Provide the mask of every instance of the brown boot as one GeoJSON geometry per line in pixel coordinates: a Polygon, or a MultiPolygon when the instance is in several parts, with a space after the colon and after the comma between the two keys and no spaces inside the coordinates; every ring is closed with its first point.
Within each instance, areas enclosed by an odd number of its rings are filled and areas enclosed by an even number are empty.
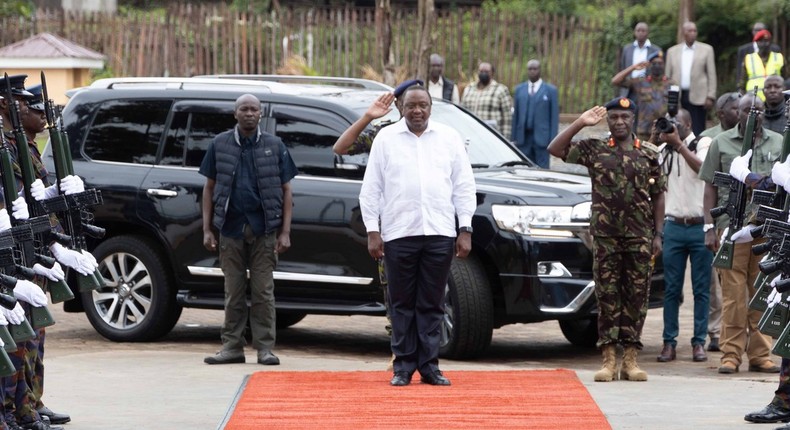
{"type": "Polygon", "coordinates": [[[626,345],[624,348],[624,355],[622,367],[620,373],[620,379],[634,381],[647,381],[647,373],[639,368],[637,361],[638,349],[633,345],[626,345]]]}
{"type": "Polygon", "coordinates": [[[594,381],[599,382],[611,382],[614,378],[616,374],[616,345],[612,344],[602,345],[603,366],[594,376],[594,381]]]}

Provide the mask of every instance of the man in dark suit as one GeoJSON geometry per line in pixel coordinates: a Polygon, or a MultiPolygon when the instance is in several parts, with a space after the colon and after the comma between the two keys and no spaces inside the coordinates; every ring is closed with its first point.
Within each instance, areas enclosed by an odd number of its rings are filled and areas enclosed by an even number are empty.
{"type": "MultiPolygon", "coordinates": [[[[756,40],[742,45],[738,48],[737,55],[737,68],[736,70],[737,78],[736,82],[740,83],[743,82],[744,74],[744,59],[747,54],[758,52],[758,48],[756,40]]],[[[751,35],[753,40],[755,35],[762,30],[766,29],[765,23],[757,22],[753,26],[751,35]]],[[[776,44],[770,44],[770,50],[773,52],[780,52],[781,48],[776,44]]],[[[738,88],[742,95],[745,88],[738,88]]]]}
{"type": "MultiPolygon", "coordinates": [[[[647,57],[655,52],[660,51],[661,47],[652,44],[648,38],[649,28],[646,22],[638,22],[634,29],[634,41],[626,45],[622,48],[622,53],[620,59],[619,70],[621,71],[632,65],[647,61],[647,57]]],[[[621,87],[619,95],[622,97],[627,97],[636,100],[634,94],[630,91],[628,87],[621,87]]],[[[646,76],[645,70],[634,70],[631,74],[631,78],[634,79],[646,76]]]]}
{"type": "Polygon", "coordinates": [[[547,149],[548,145],[558,132],[559,116],[558,93],[556,87],[543,81],[541,77],[540,61],[533,59],[527,63],[528,75],[528,81],[517,86],[515,90],[511,140],[515,142],[520,151],[543,168],[549,168],[549,162],[550,158],[547,149]]]}
{"type": "Polygon", "coordinates": [[[669,79],[679,83],[681,91],[681,105],[684,109],[688,110],[692,117],[692,128],[695,135],[699,135],[706,127],[706,110],[712,107],[716,99],[717,78],[715,64],[715,53],[711,45],[697,41],[697,28],[694,22],[685,22],[682,27],[684,41],[672,47],[667,51],[666,60],[666,73],[669,79]]]}

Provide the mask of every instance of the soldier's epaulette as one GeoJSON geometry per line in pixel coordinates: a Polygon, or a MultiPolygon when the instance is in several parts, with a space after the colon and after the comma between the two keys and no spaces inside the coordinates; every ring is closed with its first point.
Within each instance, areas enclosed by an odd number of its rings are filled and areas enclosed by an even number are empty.
{"type": "Polygon", "coordinates": [[[647,149],[655,153],[661,152],[660,151],[659,147],[652,143],[648,141],[640,141],[640,147],[646,149],[647,149]]]}

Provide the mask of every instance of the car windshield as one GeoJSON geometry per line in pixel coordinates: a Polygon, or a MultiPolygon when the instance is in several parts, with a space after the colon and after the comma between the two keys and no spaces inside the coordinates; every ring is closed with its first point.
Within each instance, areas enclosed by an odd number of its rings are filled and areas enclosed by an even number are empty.
{"type": "MultiPolygon", "coordinates": [[[[491,167],[524,163],[532,165],[524,156],[504,142],[501,137],[492,131],[478,120],[451,103],[434,100],[431,112],[431,119],[453,127],[460,134],[468,149],[470,161],[473,167],[491,167]]],[[[393,109],[389,114],[377,121],[384,122],[393,122],[398,121],[400,116],[397,109],[393,109]]]]}

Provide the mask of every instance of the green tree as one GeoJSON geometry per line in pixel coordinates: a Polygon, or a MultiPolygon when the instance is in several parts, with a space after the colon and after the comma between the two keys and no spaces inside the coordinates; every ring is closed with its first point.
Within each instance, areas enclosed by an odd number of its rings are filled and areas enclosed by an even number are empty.
{"type": "Polygon", "coordinates": [[[4,0],[0,2],[0,17],[22,17],[29,18],[34,14],[36,7],[34,3],[30,0],[4,0]]]}

